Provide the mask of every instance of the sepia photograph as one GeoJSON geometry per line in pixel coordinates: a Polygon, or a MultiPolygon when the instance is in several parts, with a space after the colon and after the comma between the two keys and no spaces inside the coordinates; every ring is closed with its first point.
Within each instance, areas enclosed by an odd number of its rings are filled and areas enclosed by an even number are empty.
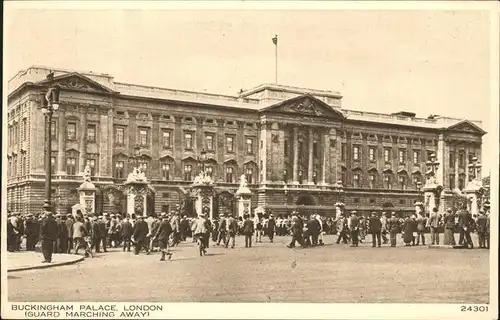
{"type": "MultiPolygon", "coordinates": [[[[214,303],[234,318],[246,317],[237,304],[249,302],[260,317],[287,317],[280,308],[299,304],[316,311],[303,317],[348,317],[349,304],[368,304],[380,308],[394,304],[412,305],[417,313],[420,305],[453,305],[455,314],[468,319],[492,319],[497,312],[498,134],[498,23],[497,6],[391,8],[380,6],[292,7],[242,4],[224,7],[222,3],[170,6],[166,3],[100,3],[14,2],[5,5],[2,129],[2,303],[2,318],[120,319],[172,317],[175,303],[184,303],[183,308],[214,308],[200,303],[214,303]]],[[[400,307],[399,319],[416,316],[400,307]]]]}

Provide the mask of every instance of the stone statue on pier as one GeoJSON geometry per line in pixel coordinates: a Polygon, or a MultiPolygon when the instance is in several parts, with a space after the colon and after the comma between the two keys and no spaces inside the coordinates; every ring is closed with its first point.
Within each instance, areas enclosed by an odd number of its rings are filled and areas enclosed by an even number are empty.
{"type": "Polygon", "coordinates": [[[144,172],[142,172],[139,168],[135,167],[134,167],[131,173],[130,172],[127,178],[127,182],[146,182],[146,178],[144,172]]]}
{"type": "Polygon", "coordinates": [[[91,182],[91,170],[89,164],[87,164],[84,169],[83,173],[82,174],[84,182],[91,182]]]}
{"type": "Polygon", "coordinates": [[[243,173],[240,177],[240,183],[239,188],[244,188],[248,187],[247,178],[246,180],[246,175],[244,174],[243,173]]]}

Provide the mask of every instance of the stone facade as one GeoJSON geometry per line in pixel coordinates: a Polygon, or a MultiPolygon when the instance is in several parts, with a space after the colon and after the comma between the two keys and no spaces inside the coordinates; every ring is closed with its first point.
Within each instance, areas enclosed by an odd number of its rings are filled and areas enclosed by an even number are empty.
{"type": "Polygon", "coordinates": [[[471,176],[466,168],[473,156],[480,158],[483,131],[479,122],[438,116],[424,119],[409,113],[384,114],[346,110],[341,107],[341,96],[338,92],[314,90],[277,85],[262,85],[234,96],[229,96],[141,86],[116,82],[110,75],[32,67],[18,73],[9,83],[8,114],[8,180],[7,194],[8,208],[22,212],[34,212],[41,209],[44,196],[44,117],[41,112],[41,94],[50,84],[45,77],[52,71],[55,77],[53,81],[61,86],[60,107],[52,121],[53,200],[58,211],[65,214],[78,200],[76,189],[81,182],[81,173],[88,162],[92,168],[92,180],[98,189],[96,200],[96,211],[125,211],[125,199],[119,188],[134,165],[144,170],[154,189],[154,210],[158,212],[171,209],[185,199],[192,181],[201,168],[200,157],[203,149],[207,158],[203,165],[211,171],[216,184],[216,211],[235,210],[235,193],[240,175],[246,173],[253,196],[251,205],[267,207],[278,213],[286,213],[297,206],[333,215],[333,205],[338,201],[344,202],[347,208],[362,211],[385,210],[413,211],[415,201],[423,197],[415,181],[425,182],[426,163],[431,153],[435,153],[440,163],[437,180],[444,188],[444,200],[456,188],[463,188],[471,176]],[[341,192],[334,186],[341,179],[345,191],[341,192]]]}

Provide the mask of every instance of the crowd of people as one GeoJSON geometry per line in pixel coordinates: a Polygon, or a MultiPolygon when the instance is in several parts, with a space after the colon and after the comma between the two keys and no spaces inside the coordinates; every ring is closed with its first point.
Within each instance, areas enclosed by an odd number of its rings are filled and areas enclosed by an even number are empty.
{"type": "Polygon", "coordinates": [[[295,211],[288,215],[275,217],[272,212],[247,214],[237,219],[230,211],[210,220],[205,212],[193,218],[180,214],[179,210],[148,216],[129,214],[80,214],[54,215],[48,212],[35,216],[8,212],[7,235],[7,243],[8,251],[20,251],[24,238],[26,251],[33,251],[40,241],[45,262],[51,262],[53,253],[77,253],[82,249],[86,256],[94,253],[107,252],[108,247],[120,248],[124,251],[130,251],[133,245],[136,256],[142,251],[148,254],[155,251],[161,252],[161,261],[173,257],[169,247],[175,246],[189,238],[194,242],[198,240],[203,241],[204,247],[200,255],[206,254],[211,239],[214,246],[223,246],[227,248],[234,248],[237,234],[245,237],[245,248],[251,248],[253,243],[261,243],[266,237],[271,244],[274,240],[274,236],[292,236],[288,248],[294,248],[297,243],[304,248],[324,245],[323,235],[337,234],[335,244],[350,244],[355,247],[367,240],[367,236],[371,234],[371,245],[377,247],[389,243],[392,248],[396,246],[398,233],[406,246],[425,245],[425,234],[430,230],[431,244],[440,244],[440,232],[444,233],[444,245],[456,245],[455,233],[459,233],[458,244],[474,248],[470,233],[477,232],[479,241],[478,248],[489,248],[490,219],[489,210],[481,210],[478,216],[474,218],[466,209],[456,210],[448,209],[442,214],[434,207],[432,214],[424,215],[418,212],[412,216],[398,217],[395,212],[378,214],[374,212],[368,217],[353,211],[349,213],[344,212],[335,217],[327,217],[316,214],[305,215],[295,211]]]}

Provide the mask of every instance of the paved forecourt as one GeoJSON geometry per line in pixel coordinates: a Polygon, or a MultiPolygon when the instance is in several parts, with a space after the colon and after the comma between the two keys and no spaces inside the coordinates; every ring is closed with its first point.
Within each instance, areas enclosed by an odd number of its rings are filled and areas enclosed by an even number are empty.
{"type": "Polygon", "coordinates": [[[196,302],[334,302],[343,303],[358,302],[362,303],[379,302],[406,303],[487,303],[489,299],[489,251],[484,249],[464,250],[436,250],[421,246],[392,248],[386,245],[379,248],[371,248],[371,244],[366,243],[357,248],[342,244],[332,244],[337,237],[326,236],[326,246],[313,248],[292,250],[284,247],[291,237],[277,237],[275,243],[269,243],[267,239],[249,249],[244,248],[244,239],[238,236],[236,249],[227,249],[210,246],[207,256],[200,258],[194,245],[189,242],[176,247],[171,261],[160,262],[158,252],[148,256],[142,254],[138,256],[116,249],[76,264],[46,269],[16,272],[8,275],[9,301],[103,301],[196,302]]]}

